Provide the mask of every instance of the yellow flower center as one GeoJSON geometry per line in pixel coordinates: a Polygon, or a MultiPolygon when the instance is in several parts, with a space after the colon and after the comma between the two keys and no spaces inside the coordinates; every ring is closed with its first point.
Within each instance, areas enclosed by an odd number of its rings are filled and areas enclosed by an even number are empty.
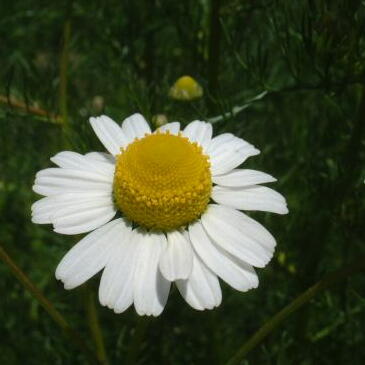
{"type": "Polygon", "coordinates": [[[210,168],[208,157],[204,155],[201,147],[179,134],[178,136],[159,132],[136,140],[132,143],[117,156],[114,180],[114,195],[117,206],[128,219],[148,229],[159,231],[170,231],[185,225],[197,219],[205,210],[209,201],[212,187],[210,168]]]}

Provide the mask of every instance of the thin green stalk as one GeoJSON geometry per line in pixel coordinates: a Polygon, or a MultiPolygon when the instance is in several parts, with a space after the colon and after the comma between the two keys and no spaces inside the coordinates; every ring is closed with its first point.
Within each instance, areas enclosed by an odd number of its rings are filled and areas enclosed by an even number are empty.
{"type": "Polygon", "coordinates": [[[103,337],[95,304],[95,300],[93,292],[89,284],[87,284],[84,289],[85,299],[85,303],[90,331],[92,335],[96,348],[96,352],[99,362],[104,365],[108,365],[109,363],[106,352],[103,337]]]}
{"type": "Polygon", "coordinates": [[[68,106],[67,102],[68,80],[68,73],[69,51],[69,44],[71,33],[71,22],[69,18],[64,22],[63,37],[63,41],[61,53],[60,58],[59,91],[59,102],[60,114],[62,118],[63,124],[65,131],[67,131],[68,125],[68,106]]]}
{"type": "Polygon", "coordinates": [[[3,262],[8,266],[12,273],[19,281],[24,287],[40,304],[50,316],[72,341],[78,348],[81,352],[85,354],[91,364],[100,364],[93,353],[89,349],[81,337],[77,332],[73,330],[69,324],[60,313],[46,297],[42,293],[35,285],[17,265],[10,257],[6,252],[4,248],[0,246],[0,257],[3,262]]]}
{"type": "Polygon", "coordinates": [[[233,355],[225,365],[232,365],[239,364],[242,359],[253,349],[259,344],[286,319],[308,302],[317,294],[351,275],[359,272],[365,270],[365,255],[351,264],[326,276],[308,289],[300,295],[270,319],[250,338],[241,346],[234,356],[233,355]]]}
{"type": "MultiPolygon", "coordinates": [[[[208,52],[208,65],[207,69],[208,75],[208,85],[209,91],[214,100],[218,94],[219,85],[219,81],[218,77],[219,73],[220,57],[220,47],[221,29],[220,16],[221,0],[211,0],[210,5],[210,23],[208,52]]],[[[210,103],[209,107],[210,111],[214,111],[216,108],[215,101],[210,99],[209,103],[210,103]]]]}
{"type": "MultiPolygon", "coordinates": [[[[60,59],[60,70],[59,101],[60,112],[63,123],[63,134],[65,147],[70,142],[68,141],[70,130],[68,112],[68,75],[69,53],[69,46],[71,35],[71,22],[72,0],[69,0],[68,7],[66,14],[66,18],[63,31],[63,41],[60,59]]],[[[90,331],[95,344],[97,356],[100,363],[104,365],[108,365],[109,364],[104,344],[101,327],[99,322],[93,294],[87,285],[84,292],[85,298],[85,304],[90,331]]]]}
{"type": "Polygon", "coordinates": [[[70,138],[71,132],[69,120],[68,105],[68,84],[69,62],[70,43],[71,35],[71,18],[73,6],[73,0],[68,0],[65,11],[65,19],[63,28],[62,45],[60,53],[59,68],[59,110],[62,121],[63,133],[63,143],[66,148],[70,143],[70,138]]]}
{"type": "Polygon", "coordinates": [[[127,353],[125,365],[132,365],[136,364],[142,340],[144,336],[144,334],[150,321],[150,319],[142,317],[138,317],[137,323],[134,335],[128,348],[128,353],[127,353]]]}

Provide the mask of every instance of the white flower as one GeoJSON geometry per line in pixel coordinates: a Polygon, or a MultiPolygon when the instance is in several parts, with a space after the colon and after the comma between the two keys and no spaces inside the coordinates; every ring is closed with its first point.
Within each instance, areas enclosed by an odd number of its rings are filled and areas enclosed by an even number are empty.
{"type": "Polygon", "coordinates": [[[218,277],[237,290],[244,292],[258,286],[258,278],[253,267],[263,268],[272,258],[276,241],[262,225],[238,210],[257,210],[284,214],[288,212],[285,200],[280,194],[259,184],[276,181],[272,176],[258,171],[237,168],[249,157],[260,153],[253,145],[226,132],[212,139],[212,124],[194,120],[181,132],[179,122],[168,123],[152,133],[148,124],[140,114],[134,114],[123,122],[121,127],[107,116],[90,119],[91,126],[109,153],[93,152],[83,155],[65,150],[50,159],[59,167],[46,169],[37,173],[33,189],[36,193],[46,196],[32,206],[32,219],[34,223],[53,224],[55,232],[66,234],[89,233],[68,252],[57,267],[56,277],[63,281],[66,289],[75,288],[103,269],[99,290],[100,303],[120,314],[134,303],[137,314],[158,316],[162,311],[168,298],[171,282],[175,282],[182,296],[195,310],[212,309],[221,303],[222,296],[218,277]],[[121,216],[113,220],[117,212],[121,216]]]}

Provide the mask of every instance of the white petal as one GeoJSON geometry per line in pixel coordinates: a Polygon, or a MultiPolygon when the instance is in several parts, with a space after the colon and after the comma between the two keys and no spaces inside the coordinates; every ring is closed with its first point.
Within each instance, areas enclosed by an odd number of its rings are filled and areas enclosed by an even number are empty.
{"type": "Polygon", "coordinates": [[[169,133],[177,136],[180,130],[180,123],[178,122],[170,122],[172,123],[168,123],[158,128],[157,131],[164,132],[168,131],[171,132],[169,133]]]}
{"type": "Polygon", "coordinates": [[[187,279],[190,274],[192,267],[192,250],[190,244],[180,232],[175,231],[167,234],[167,238],[168,242],[165,248],[162,252],[159,264],[160,271],[166,279],[170,281],[174,281],[178,279],[187,279]]]}
{"type": "Polygon", "coordinates": [[[163,310],[166,303],[170,287],[170,282],[163,277],[158,267],[160,256],[167,243],[164,234],[138,232],[139,237],[137,250],[138,249],[135,269],[134,282],[134,305],[136,310],[139,315],[149,315],[158,316],[163,310]]]}
{"type": "Polygon", "coordinates": [[[33,189],[36,193],[47,196],[71,192],[83,192],[87,191],[91,192],[112,193],[113,175],[104,173],[78,170],[73,169],[53,168],[49,168],[39,171],[37,174],[33,189]]]}
{"type": "Polygon", "coordinates": [[[211,142],[208,147],[207,150],[211,156],[216,156],[229,147],[243,147],[250,144],[242,139],[233,135],[234,134],[228,133],[224,133],[222,134],[217,136],[212,139],[211,142]]]}
{"type": "Polygon", "coordinates": [[[55,211],[51,217],[55,232],[66,234],[78,234],[88,232],[106,223],[112,219],[116,213],[116,211],[111,196],[107,197],[102,197],[96,198],[86,201],[80,202],[77,204],[72,204],[62,207],[55,211]]]}
{"type": "Polygon", "coordinates": [[[212,135],[212,124],[201,121],[193,121],[186,126],[183,132],[184,136],[188,137],[191,142],[196,142],[203,147],[204,151],[207,148],[211,141],[212,135]]]}
{"type": "Polygon", "coordinates": [[[260,267],[264,267],[271,259],[272,255],[272,251],[266,250],[266,247],[261,246],[259,242],[253,237],[248,236],[239,224],[241,222],[237,220],[231,221],[227,220],[227,216],[229,219],[232,215],[228,214],[224,208],[216,205],[210,205],[201,219],[204,227],[208,234],[219,247],[241,260],[253,266],[260,267]]]}
{"type": "Polygon", "coordinates": [[[205,264],[222,279],[235,289],[241,291],[246,291],[252,288],[256,288],[258,285],[258,278],[253,268],[249,265],[237,260],[219,247],[209,238],[200,221],[198,221],[189,226],[189,233],[191,241],[195,250],[205,264]]]}
{"type": "Polygon", "coordinates": [[[81,223],[76,225],[68,226],[58,225],[54,224],[54,232],[67,235],[72,235],[76,234],[89,232],[96,228],[101,226],[107,222],[109,222],[115,216],[115,212],[108,211],[105,209],[100,216],[95,217],[86,222],[81,223]]]}
{"type": "Polygon", "coordinates": [[[117,245],[123,232],[121,219],[117,219],[103,226],[89,234],[76,244],[64,257],[61,261],[56,270],[56,278],[63,281],[66,289],[72,289],[82,284],[102,269],[103,269],[109,260],[114,254],[117,245]]]}
{"type": "Polygon", "coordinates": [[[62,168],[69,169],[73,169],[87,171],[94,171],[103,173],[109,175],[113,176],[114,172],[114,164],[108,163],[100,160],[92,159],[82,155],[75,152],[68,151],[64,151],[57,154],[50,160],[57,165],[62,168]]]}
{"type": "Polygon", "coordinates": [[[243,163],[248,157],[256,155],[260,153],[254,146],[243,140],[228,133],[225,133],[213,138],[207,149],[210,159],[212,175],[214,176],[226,173],[243,163]]]}
{"type": "Polygon", "coordinates": [[[262,244],[260,238],[251,236],[246,232],[245,227],[247,225],[243,213],[237,212],[228,208],[217,205],[209,205],[207,210],[203,215],[201,219],[204,227],[208,234],[220,248],[228,252],[235,257],[255,267],[263,267],[271,260],[273,253],[273,247],[269,249],[268,245],[262,244]]]}
{"type": "Polygon", "coordinates": [[[264,211],[287,215],[288,211],[285,198],[280,194],[272,189],[262,186],[251,186],[244,188],[233,188],[218,186],[214,186],[212,192],[212,199],[218,203],[224,205],[241,210],[251,210],[264,211]]]}
{"type": "Polygon", "coordinates": [[[217,175],[212,178],[213,183],[224,186],[233,187],[243,187],[260,184],[272,182],[276,181],[276,179],[270,175],[259,171],[247,169],[235,169],[223,175],[217,175]]]}
{"type": "Polygon", "coordinates": [[[220,149],[224,147],[226,143],[233,141],[234,141],[236,137],[233,134],[229,133],[223,133],[213,138],[207,149],[208,152],[213,155],[218,153],[220,149]]]}
{"type": "Polygon", "coordinates": [[[32,222],[39,224],[47,224],[52,223],[52,218],[55,213],[60,209],[68,207],[76,207],[80,204],[97,199],[103,198],[110,201],[111,197],[111,194],[98,193],[80,192],[72,193],[60,194],[43,198],[39,200],[32,205],[32,222]]]}
{"type": "Polygon", "coordinates": [[[152,132],[151,131],[150,127],[145,119],[141,114],[137,113],[136,113],[125,119],[122,124],[122,129],[128,139],[128,143],[129,143],[133,142],[135,138],[141,138],[145,136],[145,134],[149,134],[152,132]]]}
{"type": "Polygon", "coordinates": [[[117,313],[120,313],[127,309],[133,302],[133,295],[134,269],[136,254],[137,251],[131,228],[124,222],[124,232],[120,239],[113,256],[107,264],[103,272],[99,288],[99,299],[101,304],[107,306],[112,309],[117,313]]]}
{"type": "MultiPolygon", "coordinates": [[[[51,222],[51,216],[55,210],[55,205],[57,210],[57,200],[52,197],[46,197],[39,200],[33,204],[31,208],[32,212],[32,222],[38,224],[50,224],[51,222]]],[[[63,204],[63,201],[59,203],[63,204]]]]}
{"type": "Polygon", "coordinates": [[[188,304],[196,310],[212,309],[220,305],[222,298],[221,290],[217,276],[209,269],[205,265],[195,253],[193,255],[193,264],[191,273],[188,279],[184,280],[177,280],[176,285],[180,293],[188,304]]]}
{"type": "Polygon", "coordinates": [[[115,164],[115,157],[112,155],[108,153],[104,152],[90,152],[86,154],[85,153],[85,157],[93,161],[99,161],[104,162],[110,164],[114,166],[115,164]]]}
{"type": "Polygon", "coordinates": [[[211,212],[215,210],[215,214],[220,216],[220,218],[230,223],[236,227],[246,235],[257,241],[259,245],[263,246],[267,250],[269,255],[273,254],[276,244],[276,240],[266,228],[259,223],[242,212],[228,207],[212,204],[208,207],[211,212]]]}
{"type": "Polygon", "coordinates": [[[86,164],[88,163],[84,161],[84,156],[78,153],[71,151],[63,151],[58,153],[54,156],[50,158],[50,160],[60,167],[65,168],[86,170],[90,170],[87,167],[91,164],[86,164]]]}
{"type": "Polygon", "coordinates": [[[95,133],[101,142],[104,146],[112,155],[116,155],[120,153],[120,148],[125,147],[128,143],[127,139],[119,125],[110,118],[104,115],[95,118],[91,117],[89,121],[95,133]]]}

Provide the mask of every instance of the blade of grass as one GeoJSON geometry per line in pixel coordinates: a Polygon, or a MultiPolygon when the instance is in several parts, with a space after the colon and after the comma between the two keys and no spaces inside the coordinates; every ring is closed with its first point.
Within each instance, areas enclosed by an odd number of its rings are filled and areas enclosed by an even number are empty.
{"type": "Polygon", "coordinates": [[[104,365],[108,365],[109,363],[105,347],[104,341],[96,307],[95,304],[95,300],[94,295],[92,289],[89,284],[86,284],[84,290],[85,304],[87,315],[90,331],[94,341],[96,348],[96,353],[100,363],[104,365]]]}

